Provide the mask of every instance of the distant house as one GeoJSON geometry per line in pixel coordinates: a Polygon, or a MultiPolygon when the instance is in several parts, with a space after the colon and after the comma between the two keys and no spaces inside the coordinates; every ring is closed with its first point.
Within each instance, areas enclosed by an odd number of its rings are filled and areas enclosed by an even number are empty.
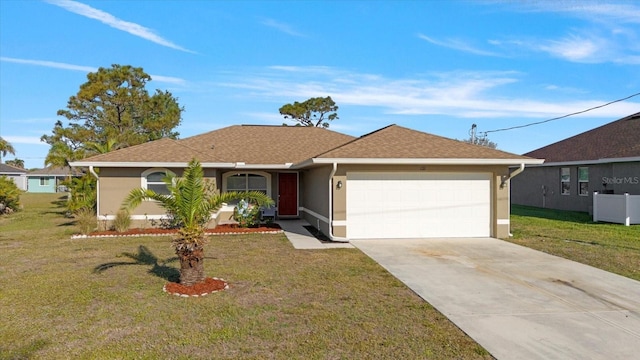
{"type": "Polygon", "coordinates": [[[527,166],[526,171],[511,181],[511,203],[546,208],[587,212],[592,212],[593,192],[608,194],[621,194],[640,195],[640,112],[561,141],[524,154],[526,156],[545,159],[544,164],[527,166]]]}
{"type": "Polygon", "coordinates": [[[26,173],[27,175],[27,170],[9,165],[0,163],[0,176],[6,176],[15,182],[17,186],[20,190],[27,190],[27,180],[26,173]]]}
{"type": "Polygon", "coordinates": [[[76,171],[68,168],[56,167],[47,167],[47,168],[31,170],[27,173],[28,183],[28,187],[27,191],[31,193],[48,193],[65,192],[66,188],[60,183],[71,176],[79,176],[80,174],[76,171]]]}

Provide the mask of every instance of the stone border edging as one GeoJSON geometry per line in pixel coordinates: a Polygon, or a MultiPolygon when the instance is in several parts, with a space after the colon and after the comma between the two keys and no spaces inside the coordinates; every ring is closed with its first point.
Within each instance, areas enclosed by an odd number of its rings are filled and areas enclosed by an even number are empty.
{"type": "MultiPolygon", "coordinates": [[[[118,234],[100,235],[72,235],[70,239],[77,239],[100,238],[105,238],[128,237],[151,237],[170,236],[174,235],[172,233],[156,234],[136,234],[122,235],[118,234]]],[[[284,233],[284,230],[280,229],[280,230],[267,231],[249,232],[221,232],[219,233],[205,232],[206,237],[207,236],[232,235],[249,234],[271,234],[284,233]]]]}

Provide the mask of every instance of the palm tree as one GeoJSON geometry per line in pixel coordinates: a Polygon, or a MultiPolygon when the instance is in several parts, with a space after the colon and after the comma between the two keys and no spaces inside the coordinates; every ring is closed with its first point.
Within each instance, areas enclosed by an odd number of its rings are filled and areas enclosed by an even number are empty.
{"type": "Polygon", "coordinates": [[[15,150],[11,144],[7,141],[0,137],[0,164],[2,161],[1,162],[3,156],[4,157],[9,153],[13,155],[15,155],[15,150]]]}
{"type": "Polygon", "coordinates": [[[223,203],[243,199],[260,206],[268,206],[273,204],[273,200],[259,191],[217,193],[204,178],[204,173],[200,163],[194,159],[188,165],[182,177],[167,176],[164,180],[169,191],[168,195],[159,194],[149,189],[138,188],[131,191],[123,203],[122,209],[129,211],[141,204],[143,200],[150,199],[157,201],[175,221],[179,231],[178,235],[173,241],[173,245],[180,260],[180,283],[187,287],[205,280],[203,261],[204,255],[205,230],[210,220],[212,212],[220,208],[223,203]]]}
{"type": "Polygon", "coordinates": [[[23,169],[25,168],[25,165],[24,160],[16,158],[14,159],[5,161],[5,165],[9,165],[23,169]]]}

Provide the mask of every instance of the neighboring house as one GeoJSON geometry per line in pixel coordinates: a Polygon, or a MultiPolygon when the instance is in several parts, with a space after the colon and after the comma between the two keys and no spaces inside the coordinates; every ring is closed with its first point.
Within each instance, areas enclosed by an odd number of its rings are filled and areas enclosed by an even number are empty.
{"type": "Polygon", "coordinates": [[[9,165],[0,162],[0,176],[6,176],[10,179],[14,181],[14,182],[20,190],[27,190],[27,180],[26,173],[27,175],[27,170],[9,165]]]}
{"type": "Polygon", "coordinates": [[[31,170],[27,173],[28,183],[28,187],[27,191],[31,193],[47,193],[66,192],[67,190],[65,186],[61,185],[61,182],[73,176],[79,176],[82,174],[75,170],[69,168],[55,167],[45,167],[47,168],[31,170]]]}
{"type": "MultiPolygon", "coordinates": [[[[195,157],[201,162],[207,178],[213,180],[220,191],[255,190],[264,192],[276,201],[277,218],[303,218],[334,240],[373,238],[463,237],[508,237],[509,230],[509,167],[538,164],[542,161],[392,125],[357,138],[324,129],[311,127],[236,125],[180,140],[163,139],[91,157],[70,165],[87,167],[98,179],[98,218],[112,221],[130,189],[142,187],[161,191],[166,188],[161,180],[165,173],[181,175],[188,162],[195,157]]],[[[164,211],[150,200],[136,209],[131,218],[138,223],[164,217],[164,211]]],[[[229,220],[234,206],[228,205],[213,216],[213,225],[229,220]]]]}
{"type": "Polygon", "coordinates": [[[530,152],[524,156],[546,159],[543,164],[528,167],[526,171],[512,181],[511,203],[537,207],[587,212],[592,212],[593,191],[606,194],[623,194],[640,195],[640,112],[530,152]]]}

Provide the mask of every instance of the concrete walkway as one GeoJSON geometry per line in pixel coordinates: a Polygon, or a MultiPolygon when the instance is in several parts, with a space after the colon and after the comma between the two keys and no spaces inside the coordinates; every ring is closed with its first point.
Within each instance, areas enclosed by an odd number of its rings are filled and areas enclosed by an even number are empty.
{"type": "Polygon", "coordinates": [[[500,240],[489,238],[463,239],[357,240],[350,242],[376,261],[451,320],[498,359],[640,359],[640,282],[591,267],[500,240]]]}
{"type": "Polygon", "coordinates": [[[302,219],[284,220],[279,219],[277,222],[281,227],[283,229],[286,236],[293,245],[295,249],[319,249],[342,248],[353,248],[352,244],[341,242],[322,242],[313,236],[304,226],[309,226],[308,222],[302,219]]]}

